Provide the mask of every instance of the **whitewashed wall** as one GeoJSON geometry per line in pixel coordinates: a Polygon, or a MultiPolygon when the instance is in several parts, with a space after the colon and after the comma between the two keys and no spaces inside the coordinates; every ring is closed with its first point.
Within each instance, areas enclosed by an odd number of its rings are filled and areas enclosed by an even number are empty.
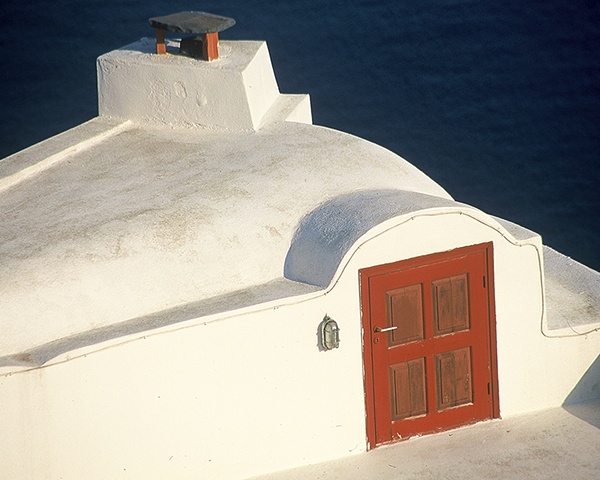
{"type": "Polygon", "coordinates": [[[438,214],[393,218],[366,233],[346,255],[329,290],[183,323],[74,352],[38,370],[4,372],[0,378],[0,471],[5,479],[239,478],[362,452],[366,446],[358,269],[440,251],[490,241],[494,242],[500,405],[503,416],[561,404],[600,350],[600,335],[552,340],[541,335],[542,297],[539,238],[521,245],[483,214],[438,214]],[[341,330],[341,348],[321,353],[317,346],[317,327],[326,313],[339,322],[341,330]]]}

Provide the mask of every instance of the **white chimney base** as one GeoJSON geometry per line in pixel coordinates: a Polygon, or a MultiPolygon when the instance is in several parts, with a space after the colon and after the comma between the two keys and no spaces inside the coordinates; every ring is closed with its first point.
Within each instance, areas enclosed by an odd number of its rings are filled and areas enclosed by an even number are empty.
{"type": "Polygon", "coordinates": [[[187,127],[199,127],[211,130],[249,131],[257,130],[266,123],[286,120],[312,124],[308,95],[280,95],[274,74],[267,46],[264,41],[220,41],[220,59],[211,62],[195,59],[178,54],[178,42],[170,41],[167,46],[168,55],[155,55],[155,40],[144,39],[99,57],[97,61],[99,115],[131,120],[136,122],[187,127]]]}

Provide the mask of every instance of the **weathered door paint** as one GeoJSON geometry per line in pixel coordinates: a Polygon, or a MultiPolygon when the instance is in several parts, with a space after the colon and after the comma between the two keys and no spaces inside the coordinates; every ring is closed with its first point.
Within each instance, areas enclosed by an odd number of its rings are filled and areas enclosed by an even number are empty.
{"type": "Polygon", "coordinates": [[[447,429],[485,419],[499,416],[497,389],[492,247],[491,243],[462,248],[451,251],[360,270],[364,339],[365,385],[369,447],[418,434],[447,429]]]}

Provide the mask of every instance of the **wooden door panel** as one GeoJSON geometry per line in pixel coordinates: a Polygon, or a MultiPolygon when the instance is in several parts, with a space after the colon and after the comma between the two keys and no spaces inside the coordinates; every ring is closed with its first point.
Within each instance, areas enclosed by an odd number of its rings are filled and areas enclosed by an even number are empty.
{"type": "Polygon", "coordinates": [[[494,355],[496,351],[491,343],[493,320],[492,282],[484,280],[491,275],[491,243],[372,268],[361,271],[361,296],[363,307],[366,394],[368,437],[371,445],[389,442],[394,439],[456,426],[496,415],[498,411],[489,392],[497,392],[494,355]]]}
{"type": "Polygon", "coordinates": [[[469,304],[468,281],[467,273],[460,275],[441,279],[432,282],[433,298],[433,310],[435,335],[441,335],[467,329],[469,328],[469,304]]]}
{"type": "Polygon", "coordinates": [[[389,366],[390,384],[390,392],[391,418],[393,421],[415,416],[424,415],[427,411],[426,387],[425,376],[425,358],[421,358],[389,366]]]}
{"type": "Polygon", "coordinates": [[[470,347],[460,349],[435,355],[435,366],[437,407],[438,411],[458,406],[472,403],[473,398],[471,380],[472,373],[470,347]]]}
{"type": "Polygon", "coordinates": [[[387,317],[387,327],[397,327],[389,333],[388,341],[390,346],[399,345],[424,339],[423,314],[423,303],[422,284],[417,284],[386,291],[387,317]]]}

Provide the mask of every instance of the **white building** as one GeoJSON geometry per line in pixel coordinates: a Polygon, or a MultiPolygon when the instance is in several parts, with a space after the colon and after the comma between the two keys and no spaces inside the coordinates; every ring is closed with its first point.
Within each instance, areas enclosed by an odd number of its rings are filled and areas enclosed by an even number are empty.
{"type": "Polygon", "coordinates": [[[221,42],[219,59],[208,63],[176,54],[173,41],[166,56],[154,54],[154,40],[144,39],[98,58],[99,117],[0,161],[0,442],[0,471],[9,479],[240,478],[363,452],[394,439],[599,397],[600,275],[543,246],[538,234],[454,200],[444,189],[398,155],[357,137],[311,124],[309,96],[279,94],[265,42],[221,42]]]}

